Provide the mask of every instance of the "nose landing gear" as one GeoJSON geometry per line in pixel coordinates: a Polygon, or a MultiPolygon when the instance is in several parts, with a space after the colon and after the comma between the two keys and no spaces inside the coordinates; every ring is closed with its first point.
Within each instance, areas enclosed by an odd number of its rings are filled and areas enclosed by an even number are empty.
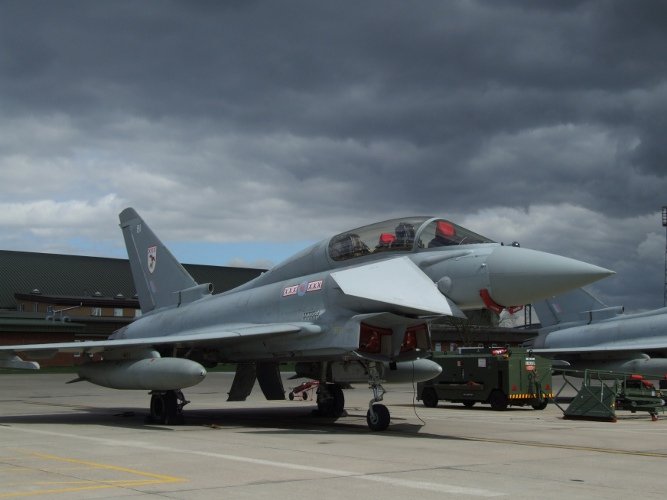
{"type": "MultiPolygon", "coordinates": [[[[359,361],[364,367],[364,377],[368,377],[369,388],[372,390],[373,396],[369,402],[366,418],[368,426],[372,431],[383,431],[387,429],[390,423],[390,413],[386,406],[379,403],[383,400],[383,396],[386,392],[381,383],[382,366],[375,361],[364,361],[359,361]]],[[[329,418],[337,418],[347,415],[344,408],[345,401],[341,383],[333,381],[330,373],[328,377],[324,367],[317,390],[317,409],[313,414],[329,418]]],[[[354,382],[363,380],[355,377],[354,382]]]]}
{"type": "Polygon", "coordinates": [[[379,371],[375,362],[368,362],[369,385],[373,393],[373,398],[370,400],[366,418],[368,426],[372,431],[383,431],[388,428],[390,421],[390,413],[386,406],[379,403],[383,398],[385,391],[380,382],[381,382],[379,371]]]}

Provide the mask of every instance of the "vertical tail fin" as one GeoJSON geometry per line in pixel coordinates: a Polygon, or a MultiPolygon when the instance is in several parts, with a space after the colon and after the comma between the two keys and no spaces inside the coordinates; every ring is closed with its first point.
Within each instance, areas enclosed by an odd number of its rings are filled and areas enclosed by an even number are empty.
{"type": "Polygon", "coordinates": [[[142,312],[146,313],[159,308],[179,305],[181,298],[178,292],[196,287],[197,283],[162,243],[133,208],[127,208],[119,214],[120,224],[125,241],[132,273],[142,312]]]}

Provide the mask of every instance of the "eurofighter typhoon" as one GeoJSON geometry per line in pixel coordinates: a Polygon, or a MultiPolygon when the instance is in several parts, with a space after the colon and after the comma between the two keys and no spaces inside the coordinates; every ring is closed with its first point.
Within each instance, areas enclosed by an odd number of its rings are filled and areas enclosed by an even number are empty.
{"type": "Polygon", "coordinates": [[[667,307],[633,314],[625,314],[622,306],[608,307],[584,289],[578,289],[533,304],[542,326],[537,337],[528,341],[524,345],[543,355],[554,359],[554,366],[579,371],[581,375],[585,369],[631,374],[640,374],[647,377],[662,378],[667,377],[667,307]]]}
{"type": "Polygon", "coordinates": [[[181,390],[203,381],[207,368],[221,362],[238,364],[228,400],[245,400],[257,379],[267,399],[285,399],[278,364],[295,361],[297,374],[319,381],[317,403],[319,414],[339,418],[344,412],[344,384],[368,381],[372,394],[366,419],[371,430],[385,430],[390,422],[389,410],[380,403],[385,393],[381,383],[405,380],[427,380],[439,374],[439,366],[425,358],[431,349],[430,320],[441,316],[464,316],[463,311],[487,307],[497,311],[505,307],[521,305],[588,284],[613,273],[607,269],[552,254],[500,244],[449,221],[431,217],[412,217],[390,220],[344,232],[309,247],[251,281],[232,290],[213,296],[211,284],[197,284],[132,208],[126,208],[119,216],[142,314],[137,320],[113,333],[107,340],[6,346],[0,347],[0,367],[38,369],[39,363],[22,359],[45,359],[59,352],[77,352],[88,356],[88,361],[78,366],[78,378],[108,388],[151,391],[150,418],[157,423],[176,423],[186,402],[181,390]]]}

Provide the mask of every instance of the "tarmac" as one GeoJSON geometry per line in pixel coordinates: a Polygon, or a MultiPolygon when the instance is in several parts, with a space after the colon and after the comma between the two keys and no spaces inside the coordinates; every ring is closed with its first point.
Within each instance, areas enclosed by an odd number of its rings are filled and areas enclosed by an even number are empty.
{"type": "MultiPolygon", "coordinates": [[[[438,408],[427,408],[415,400],[412,384],[386,386],[385,402],[393,419],[386,432],[370,432],[365,421],[371,392],[364,384],[345,391],[347,416],[335,420],[314,416],[315,400],[266,401],[256,388],[246,402],[225,402],[233,374],[211,372],[203,383],[184,392],[190,404],[186,405],[184,424],[160,426],[147,423],[149,396],[145,391],[116,391],[85,383],[65,384],[73,375],[49,374],[0,374],[0,498],[100,499],[105,498],[228,499],[340,499],[344,498],[421,499],[496,497],[560,499],[664,498],[667,484],[667,413],[654,423],[647,413],[620,413],[617,423],[563,420],[561,411],[554,404],[541,411],[518,406],[499,413],[482,404],[466,410],[462,405],[441,403],[438,408]]],[[[300,381],[285,381],[287,390],[300,381]]]]}

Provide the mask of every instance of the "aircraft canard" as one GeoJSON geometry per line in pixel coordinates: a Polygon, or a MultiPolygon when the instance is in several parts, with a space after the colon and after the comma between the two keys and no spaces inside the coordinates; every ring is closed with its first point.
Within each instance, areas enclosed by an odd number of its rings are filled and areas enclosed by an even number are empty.
{"type": "Polygon", "coordinates": [[[381,308],[390,311],[394,310],[408,314],[418,315],[453,316],[452,308],[446,299],[438,290],[430,279],[408,257],[398,257],[392,259],[373,262],[359,267],[345,268],[331,273],[332,278],[345,296],[349,297],[350,307],[365,300],[374,303],[381,304],[381,308]]]}
{"type": "Polygon", "coordinates": [[[372,430],[382,430],[389,425],[389,411],[381,402],[384,381],[427,380],[437,375],[441,367],[426,358],[431,348],[429,324],[434,317],[464,316],[463,310],[484,307],[496,310],[546,297],[608,276],[612,271],[571,259],[533,250],[503,246],[449,221],[431,217],[413,217],[394,219],[341,233],[312,246],[242,286],[214,296],[210,283],[197,284],[132,207],[127,208],[118,215],[143,316],[112,334],[107,340],[7,346],[0,347],[0,367],[38,368],[38,364],[21,358],[43,359],[64,351],[100,355],[101,361],[90,360],[78,366],[79,379],[117,389],[151,389],[150,417],[156,422],[171,423],[178,419],[186,402],[180,389],[199,383],[206,375],[206,367],[222,362],[237,363],[237,371],[228,399],[244,400],[257,380],[267,399],[285,399],[278,363],[295,362],[299,373],[319,380],[317,403],[320,414],[337,417],[343,414],[344,397],[341,384],[367,380],[373,392],[366,418],[372,430]]]}

